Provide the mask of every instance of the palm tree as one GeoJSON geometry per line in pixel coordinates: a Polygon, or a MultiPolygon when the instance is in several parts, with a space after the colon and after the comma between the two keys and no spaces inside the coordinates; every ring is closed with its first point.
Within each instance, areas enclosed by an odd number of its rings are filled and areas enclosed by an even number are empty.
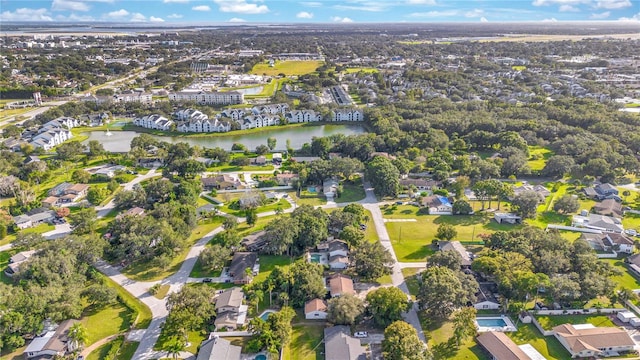
{"type": "Polygon", "coordinates": [[[69,329],[67,336],[69,340],[69,349],[73,352],[78,349],[81,349],[88,340],[88,336],[86,328],[79,322],[75,322],[69,329]]]}
{"type": "Polygon", "coordinates": [[[163,346],[163,350],[167,351],[168,355],[169,355],[175,360],[177,360],[180,353],[186,349],[186,345],[184,341],[181,339],[177,337],[173,337],[166,342],[165,342],[163,346]]]}

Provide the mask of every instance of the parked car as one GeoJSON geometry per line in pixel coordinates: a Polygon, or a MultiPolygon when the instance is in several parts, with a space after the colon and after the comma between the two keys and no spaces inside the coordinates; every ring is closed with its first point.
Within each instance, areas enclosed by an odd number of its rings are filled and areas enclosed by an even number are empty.
{"type": "Polygon", "coordinates": [[[354,333],[354,337],[359,338],[364,338],[368,337],[368,333],[365,331],[359,331],[361,332],[356,332],[354,333]]]}
{"type": "Polygon", "coordinates": [[[212,281],[212,279],[210,278],[206,278],[201,281],[204,283],[211,283],[212,281]]]}
{"type": "Polygon", "coordinates": [[[632,236],[637,236],[638,234],[638,232],[634,229],[628,229],[624,231],[626,232],[625,233],[632,236]]]}

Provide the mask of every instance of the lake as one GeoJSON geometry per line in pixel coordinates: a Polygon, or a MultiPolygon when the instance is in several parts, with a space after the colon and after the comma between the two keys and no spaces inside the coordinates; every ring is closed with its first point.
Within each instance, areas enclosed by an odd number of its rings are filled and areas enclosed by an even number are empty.
{"type": "MultiPolygon", "coordinates": [[[[185,142],[191,145],[209,148],[219,147],[229,151],[234,143],[241,143],[251,150],[255,149],[259,145],[267,145],[267,138],[272,137],[277,139],[276,150],[286,150],[286,140],[290,140],[291,147],[295,149],[301,149],[304,143],[310,143],[313,137],[322,137],[337,134],[349,135],[365,133],[366,131],[363,125],[359,124],[339,125],[300,126],[296,127],[273,127],[247,134],[233,135],[233,131],[224,136],[201,136],[175,137],[150,135],[158,140],[172,143],[185,142]]],[[[112,136],[107,136],[105,131],[89,131],[81,134],[89,136],[85,143],[91,140],[97,140],[101,142],[106,150],[112,152],[129,152],[131,140],[140,134],[133,131],[111,131],[112,136]]]]}

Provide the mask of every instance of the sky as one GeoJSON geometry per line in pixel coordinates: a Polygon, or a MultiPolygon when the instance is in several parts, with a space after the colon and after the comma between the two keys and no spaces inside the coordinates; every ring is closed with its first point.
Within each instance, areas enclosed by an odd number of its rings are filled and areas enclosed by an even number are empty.
{"type": "Polygon", "coordinates": [[[479,0],[316,0],[303,1],[282,0],[0,0],[0,21],[91,22],[124,22],[166,24],[213,23],[227,22],[232,23],[352,23],[399,22],[509,22],[532,21],[637,21],[640,27],[640,0],[513,0],[509,1],[479,0]]]}

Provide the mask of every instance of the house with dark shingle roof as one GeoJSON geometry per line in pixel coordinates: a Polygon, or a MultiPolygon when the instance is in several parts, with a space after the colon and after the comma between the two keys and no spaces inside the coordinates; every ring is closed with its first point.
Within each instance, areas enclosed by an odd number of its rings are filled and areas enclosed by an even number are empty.
{"type": "Polygon", "coordinates": [[[359,340],[351,336],[349,327],[343,325],[330,327],[324,329],[325,355],[326,359],[335,360],[366,360],[366,349],[361,344],[359,340]]]}
{"type": "Polygon", "coordinates": [[[202,342],[200,346],[196,360],[241,360],[241,347],[239,346],[232,345],[231,342],[225,339],[217,337],[214,337],[202,342]]]}
{"type": "Polygon", "coordinates": [[[247,269],[249,269],[254,276],[257,275],[256,266],[260,266],[257,264],[258,260],[258,256],[256,253],[248,252],[235,252],[230,266],[228,272],[230,276],[235,284],[247,284],[251,282],[252,276],[247,275],[247,269]]]}
{"type": "Polygon", "coordinates": [[[615,217],[622,218],[623,214],[622,205],[614,199],[606,199],[601,202],[596,204],[593,208],[593,210],[596,214],[615,217]]]}

